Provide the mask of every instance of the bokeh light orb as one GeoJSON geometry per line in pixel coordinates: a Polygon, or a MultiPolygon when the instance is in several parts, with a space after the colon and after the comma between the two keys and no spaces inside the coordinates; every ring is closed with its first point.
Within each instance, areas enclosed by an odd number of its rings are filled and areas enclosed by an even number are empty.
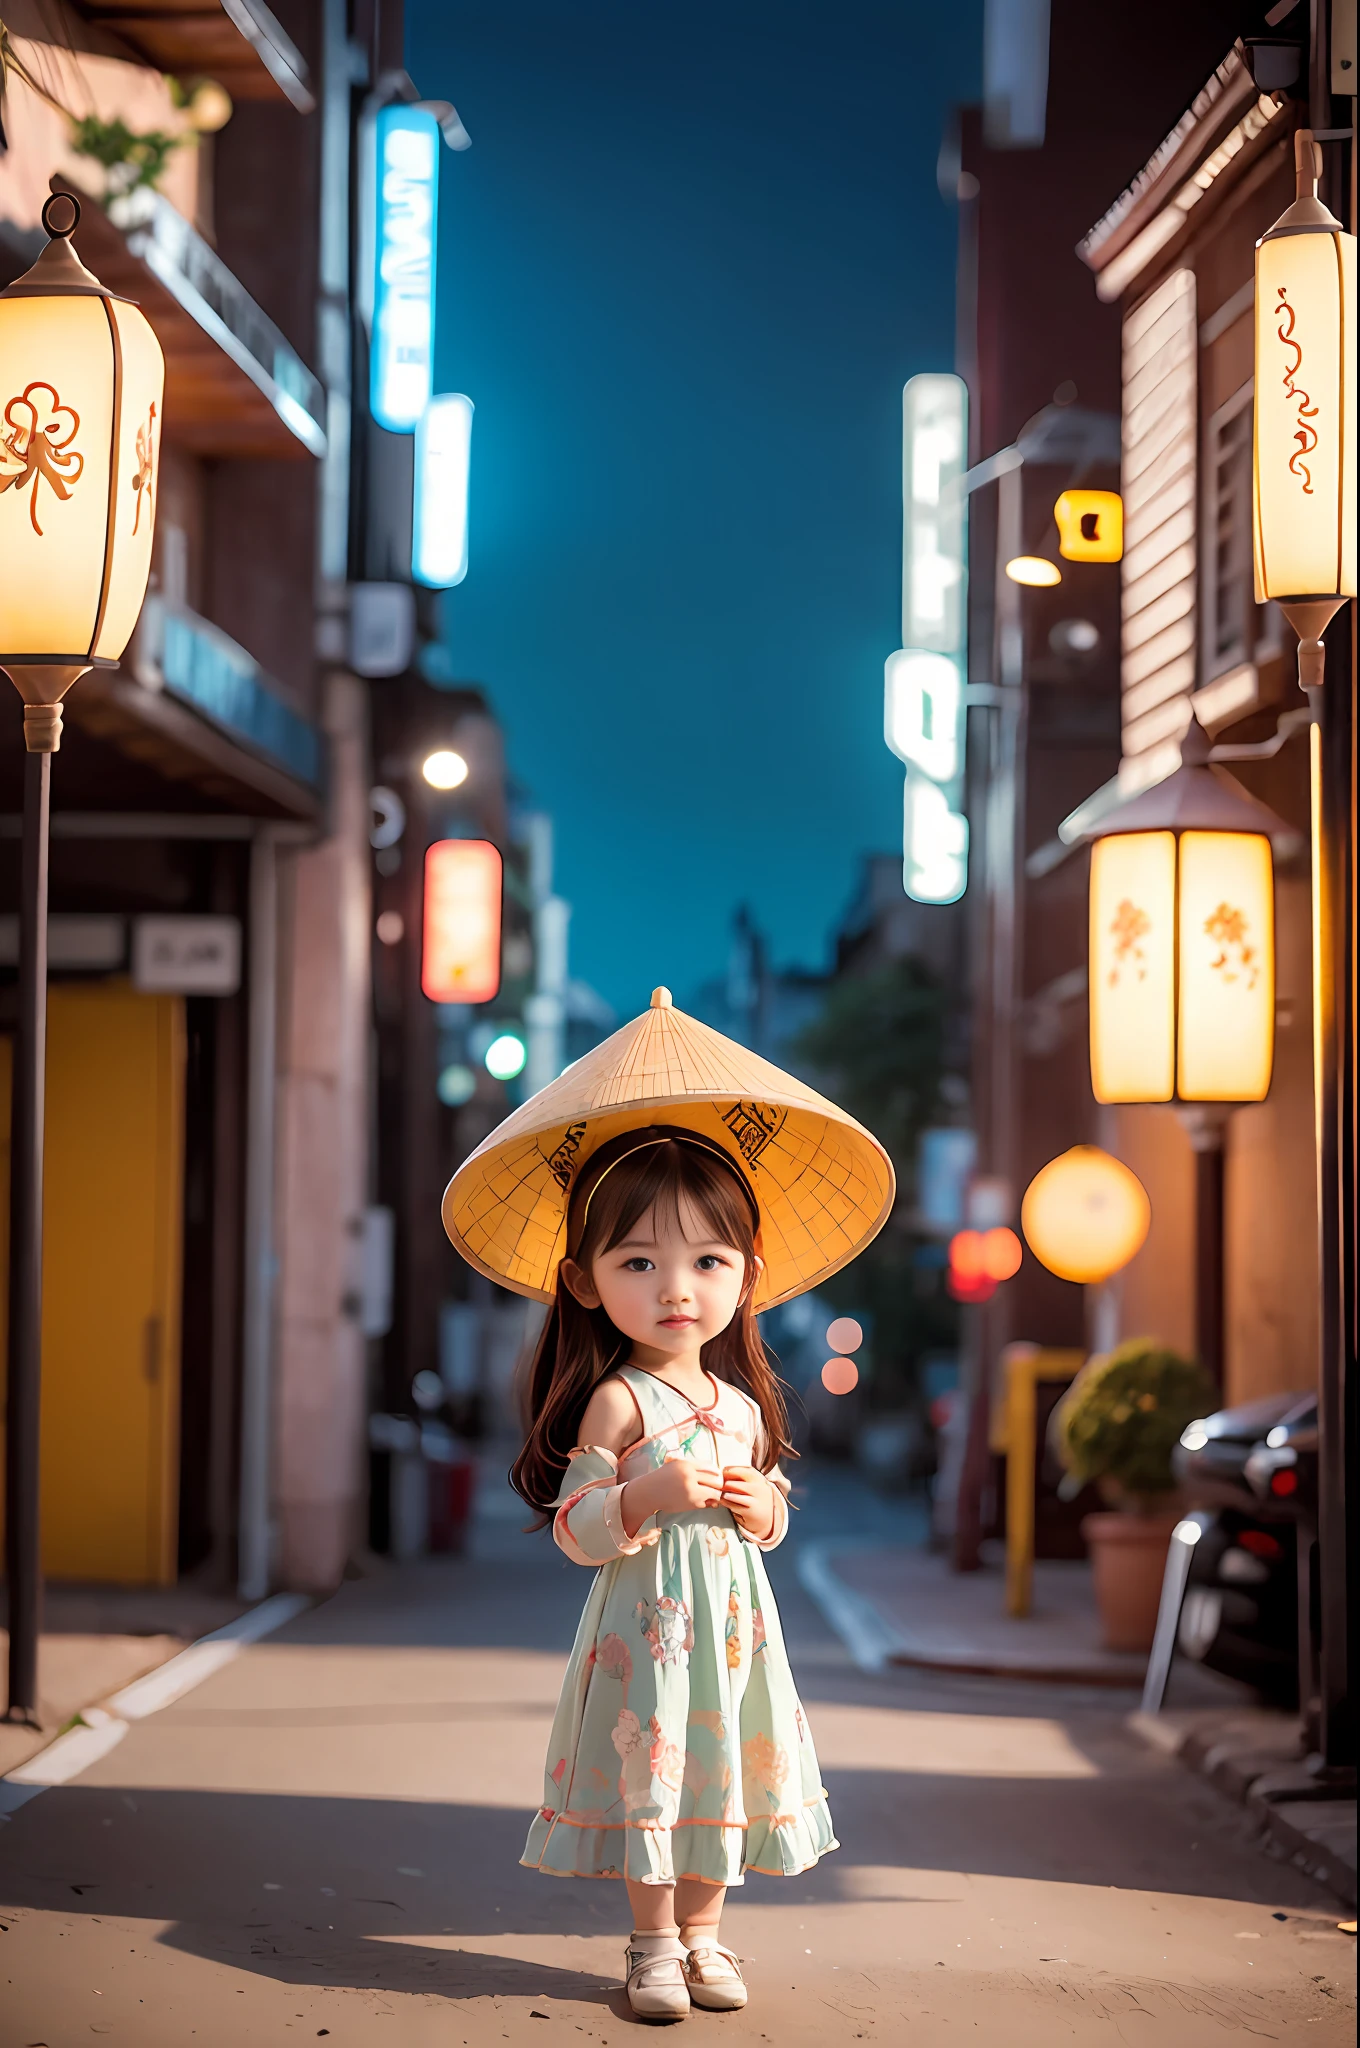
{"type": "Polygon", "coordinates": [[[1144,1187],[1128,1167],[1098,1147],[1078,1145],[1049,1163],[1033,1178],[1021,1206],[1021,1226],[1028,1246],[1041,1263],[1059,1277],[1082,1284],[1099,1284],[1123,1268],[1144,1244],[1150,1226],[1151,1206],[1144,1187]]]}
{"type": "Polygon", "coordinates": [[[859,1380],[859,1369],[851,1358],[838,1356],[826,1361],[821,1372],[821,1382],[826,1391],[834,1395],[847,1395],[855,1390],[859,1380]]]}
{"type": "Polygon", "coordinates": [[[484,1065],[493,1078],[502,1081],[514,1080],[523,1070],[528,1059],[524,1041],[515,1033],[503,1033],[492,1040],[483,1057],[484,1065]]]}
{"type": "Polygon", "coordinates": [[[838,1353],[848,1353],[858,1349],[865,1339],[860,1323],[851,1317],[838,1317],[831,1322],[826,1333],[826,1342],[831,1350],[838,1353]]]}

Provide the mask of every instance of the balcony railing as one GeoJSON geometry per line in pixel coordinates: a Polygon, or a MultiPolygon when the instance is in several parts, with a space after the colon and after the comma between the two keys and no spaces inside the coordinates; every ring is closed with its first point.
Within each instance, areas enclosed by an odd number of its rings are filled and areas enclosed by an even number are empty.
{"type": "Polygon", "coordinates": [[[108,202],[108,217],[125,237],[127,251],[147,269],[204,334],[212,339],[266,398],[281,421],[313,456],[325,454],[325,396],[321,383],[213,249],[163,196],[145,187],[108,202]]]}
{"type": "Polygon", "coordinates": [[[276,685],[249,653],[220,628],[186,608],[170,606],[154,594],[146,600],[138,630],[133,665],[140,682],[152,688],[162,688],[195,709],[229,735],[281,767],[309,788],[318,789],[322,778],[322,742],[318,730],[284,701],[276,685]]]}

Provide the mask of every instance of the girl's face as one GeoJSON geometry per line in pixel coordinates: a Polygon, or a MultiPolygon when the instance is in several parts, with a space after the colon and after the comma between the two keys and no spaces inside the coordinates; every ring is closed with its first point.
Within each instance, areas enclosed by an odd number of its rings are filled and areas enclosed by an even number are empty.
{"type": "Polygon", "coordinates": [[[621,1243],[597,1256],[588,1275],[572,1261],[565,1262],[562,1275],[574,1295],[587,1309],[602,1306],[616,1329],[644,1353],[655,1353],[658,1361],[696,1355],[700,1347],[725,1330],[735,1317],[749,1282],[742,1251],[710,1235],[711,1227],[682,1199],[679,1215],[662,1221],[653,1210],[640,1219],[621,1243]]]}

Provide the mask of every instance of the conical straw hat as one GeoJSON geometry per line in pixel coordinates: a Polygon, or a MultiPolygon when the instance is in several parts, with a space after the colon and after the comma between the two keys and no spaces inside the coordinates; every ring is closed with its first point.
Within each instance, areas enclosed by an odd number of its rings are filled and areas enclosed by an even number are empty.
{"type": "Polygon", "coordinates": [[[668,989],[655,990],[649,1007],[504,1120],[459,1168],[445,1193],[441,1211],[447,1235],[468,1262],[496,1282],[523,1295],[550,1302],[566,1244],[566,1210],[577,1175],[599,1147],[622,1132],[662,1122],[690,1129],[729,1154],[756,1196],[762,1219],[762,1250],[766,1264],[755,1302],[764,1309],[805,1291],[849,1262],[877,1233],[893,1207],[893,1167],[879,1141],[842,1110],[770,1063],[673,1007],[668,989]]]}

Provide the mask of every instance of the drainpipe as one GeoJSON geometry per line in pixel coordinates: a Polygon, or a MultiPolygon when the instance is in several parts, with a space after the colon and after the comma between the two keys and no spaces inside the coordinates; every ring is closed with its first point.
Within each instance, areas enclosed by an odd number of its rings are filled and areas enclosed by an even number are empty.
{"type": "Polygon", "coordinates": [[[238,1574],[240,1598],[253,1602],[269,1592],[272,1568],[271,1465],[273,1406],[273,1309],[276,1262],[273,1236],[277,1006],[277,828],[261,824],[252,837],[249,880],[249,981],[247,1037],[244,1276],[238,1574]]]}

